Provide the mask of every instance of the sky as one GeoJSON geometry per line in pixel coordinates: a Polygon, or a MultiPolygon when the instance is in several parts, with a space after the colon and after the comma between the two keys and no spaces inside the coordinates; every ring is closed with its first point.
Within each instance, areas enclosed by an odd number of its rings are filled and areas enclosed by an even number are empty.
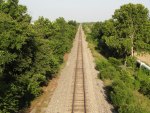
{"type": "Polygon", "coordinates": [[[26,5],[28,9],[28,13],[32,16],[33,20],[33,21],[38,19],[39,16],[44,16],[42,17],[48,18],[53,21],[57,18],[59,17],[63,17],[67,20],[75,20],[78,22],[90,22],[103,21],[111,18],[111,17],[116,9],[119,9],[121,5],[129,3],[140,3],[142,4],[150,10],[150,0],[20,0],[20,4],[25,5],[26,5]]]}

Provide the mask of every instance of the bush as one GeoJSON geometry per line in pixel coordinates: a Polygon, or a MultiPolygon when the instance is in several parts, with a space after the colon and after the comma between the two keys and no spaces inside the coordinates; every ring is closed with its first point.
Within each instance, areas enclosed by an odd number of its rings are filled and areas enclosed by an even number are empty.
{"type": "Polygon", "coordinates": [[[125,70],[120,70],[120,76],[121,74],[120,79],[121,80],[125,83],[128,88],[134,89],[134,85],[133,84],[135,79],[134,78],[131,74],[131,73],[125,70]]]}
{"type": "Polygon", "coordinates": [[[113,80],[113,79],[118,77],[119,76],[119,72],[112,66],[108,66],[107,68],[104,68],[100,70],[100,72],[99,77],[103,80],[104,79],[108,79],[113,80]]]}
{"type": "Polygon", "coordinates": [[[107,68],[108,66],[112,66],[111,65],[107,60],[97,60],[96,63],[96,69],[99,70],[107,68]]]}
{"type": "Polygon", "coordinates": [[[1,93],[0,100],[0,109],[2,112],[0,113],[14,113],[18,111],[19,109],[19,105],[18,107],[19,103],[19,100],[22,95],[22,88],[18,86],[17,86],[14,84],[9,84],[7,88],[8,88],[6,91],[6,92],[1,93]]]}
{"type": "Polygon", "coordinates": [[[118,108],[121,106],[122,106],[132,103],[134,100],[132,90],[131,92],[130,88],[128,88],[124,82],[120,80],[116,80],[113,82],[112,89],[113,89],[111,93],[111,99],[114,105],[118,108]]]}
{"type": "Polygon", "coordinates": [[[150,90],[150,82],[149,75],[148,74],[150,73],[142,69],[139,69],[136,76],[136,80],[140,82],[140,86],[139,91],[143,94],[150,98],[150,92],[149,94],[150,90]]]}
{"type": "Polygon", "coordinates": [[[150,113],[145,109],[141,108],[141,106],[133,104],[129,104],[127,105],[119,107],[121,108],[117,111],[119,111],[119,113],[150,113]]]}
{"type": "Polygon", "coordinates": [[[127,65],[128,67],[132,67],[135,68],[136,64],[136,58],[134,57],[127,57],[126,61],[127,59],[127,65]]]}
{"type": "Polygon", "coordinates": [[[114,66],[117,67],[121,65],[122,65],[122,64],[121,60],[119,60],[113,57],[109,57],[108,61],[114,66]]]}
{"type": "Polygon", "coordinates": [[[141,81],[141,86],[139,91],[145,95],[150,98],[150,79],[145,80],[141,81]]]}

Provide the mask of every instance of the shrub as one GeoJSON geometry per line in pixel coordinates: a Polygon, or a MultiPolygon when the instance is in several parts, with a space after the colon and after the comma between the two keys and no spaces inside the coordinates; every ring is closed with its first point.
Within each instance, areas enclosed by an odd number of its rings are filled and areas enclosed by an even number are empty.
{"type": "Polygon", "coordinates": [[[130,88],[127,87],[125,83],[121,80],[116,80],[113,82],[112,89],[113,89],[111,93],[111,99],[114,105],[118,107],[121,106],[132,103],[133,101],[134,100],[132,90],[131,92],[130,88]]]}
{"type": "Polygon", "coordinates": [[[137,105],[134,104],[136,103],[132,104],[128,104],[124,106],[121,106],[118,111],[120,112],[118,113],[147,113],[149,112],[145,109],[141,108],[141,106],[137,105]]]}
{"type": "Polygon", "coordinates": [[[134,89],[134,85],[133,84],[135,79],[134,78],[130,73],[130,72],[127,71],[122,69],[121,71],[120,69],[120,80],[121,80],[125,83],[128,88],[134,89]]]}
{"type": "Polygon", "coordinates": [[[148,74],[150,73],[142,69],[141,69],[139,70],[138,71],[136,76],[136,80],[140,82],[140,86],[139,91],[143,94],[150,98],[150,92],[149,94],[150,90],[150,79],[148,74]]]}
{"type": "Polygon", "coordinates": [[[107,60],[97,60],[96,63],[96,69],[99,70],[107,68],[108,66],[112,66],[111,65],[107,60]]]}
{"type": "Polygon", "coordinates": [[[127,65],[128,67],[132,67],[135,68],[136,64],[136,58],[134,57],[127,57],[126,61],[127,59],[127,65]]]}
{"type": "Polygon", "coordinates": [[[119,76],[119,72],[112,66],[108,66],[107,68],[104,68],[100,70],[99,78],[100,77],[102,79],[110,79],[111,80],[118,77],[119,76]]]}
{"type": "Polygon", "coordinates": [[[146,79],[146,80],[141,81],[141,86],[139,91],[145,95],[150,98],[150,79],[146,79]]]}
{"type": "Polygon", "coordinates": [[[119,60],[113,57],[109,57],[108,61],[114,66],[117,67],[121,65],[122,65],[122,64],[121,60],[119,60]]]}

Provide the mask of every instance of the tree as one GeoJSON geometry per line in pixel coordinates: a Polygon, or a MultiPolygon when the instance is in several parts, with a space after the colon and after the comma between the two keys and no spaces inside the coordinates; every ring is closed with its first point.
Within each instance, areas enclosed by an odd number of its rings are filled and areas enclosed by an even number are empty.
{"type": "Polygon", "coordinates": [[[27,7],[22,5],[17,4],[19,3],[19,0],[8,0],[7,2],[3,2],[1,5],[0,10],[6,14],[9,14],[13,19],[18,21],[19,22],[25,22],[30,23],[31,19],[31,18],[27,13],[27,7]]]}
{"type": "Polygon", "coordinates": [[[107,57],[109,56],[113,56],[117,58],[127,58],[128,55],[134,56],[134,51],[150,51],[150,29],[149,12],[147,8],[140,4],[128,4],[121,6],[120,9],[117,9],[114,14],[112,18],[103,22],[99,22],[95,23],[92,29],[91,33],[91,37],[95,40],[95,39],[99,41],[99,47],[98,47],[102,54],[103,54],[107,57]]]}
{"type": "Polygon", "coordinates": [[[68,22],[69,25],[77,26],[77,22],[72,20],[71,20],[69,21],[68,22]]]}
{"type": "Polygon", "coordinates": [[[57,19],[55,22],[52,22],[48,19],[41,17],[33,24],[30,23],[31,17],[26,13],[27,9],[26,7],[18,4],[18,0],[10,0],[6,1],[1,1],[0,8],[0,112],[5,113],[17,113],[21,109],[29,106],[31,101],[40,94],[41,94],[42,90],[41,86],[46,85],[48,80],[52,78],[59,70],[60,65],[63,63],[63,58],[64,54],[70,50],[72,46],[73,39],[75,35],[76,31],[76,22],[67,22],[62,18],[57,19]]]}
{"type": "Polygon", "coordinates": [[[39,17],[39,19],[34,22],[34,26],[33,26],[35,30],[37,36],[45,39],[49,39],[53,37],[50,36],[54,35],[54,28],[51,21],[48,19],[43,17],[39,17]]]}
{"type": "MultiPolygon", "coordinates": [[[[128,38],[130,38],[131,44],[130,52],[131,56],[134,56],[134,51],[137,47],[137,41],[141,40],[142,38],[143,40],[148,36],[144,36],[147,35],[145,33],[141,32],[142,31],[144,30],[141,30],[147,26],[148,19],[149,19],[148,15],[149,13],[148,9],[143,6],[144,5],[138,4],[129,4],[121,6],[121,8],[115,11],[114,16],[113,14],[113,19],[114,19],[117,32],[117,33],[119,37],[117,38],[122,38],[123,40],[123,41],[128,38]],[[145,34],[145,35],[142,35],[144,34],[145,34]]],[[[143,43],[147,43],[145,42],[143,41],[143,43]]]]}

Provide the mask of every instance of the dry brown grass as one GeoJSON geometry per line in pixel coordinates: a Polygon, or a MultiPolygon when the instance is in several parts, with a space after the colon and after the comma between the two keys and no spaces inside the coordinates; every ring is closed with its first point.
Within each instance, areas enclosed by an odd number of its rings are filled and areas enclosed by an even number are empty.
{"type": "Polygon", "coordinates": [[[43,88],[43,94],[37,98],[33,101],[32,102],[30,108],[25,112],[27,113],[32,112],[34,109],[36,113],[43,113],[43,111],[42,110],[47,107],[49,102],[50,102],[52,96],[57,86],[57,84],[59,77],[55,77],[57,78],[53,78],[52,81],[51,79],[47,87],[43,87],[42,90],[43,88]]]}
{"type": "Polygon", "coordinates": [[[140,60],[144,62],[149,65],[150,65],[150,54],[148,53],[137,53],[139,54],[135,53],[135,56],[140,60]]]}

